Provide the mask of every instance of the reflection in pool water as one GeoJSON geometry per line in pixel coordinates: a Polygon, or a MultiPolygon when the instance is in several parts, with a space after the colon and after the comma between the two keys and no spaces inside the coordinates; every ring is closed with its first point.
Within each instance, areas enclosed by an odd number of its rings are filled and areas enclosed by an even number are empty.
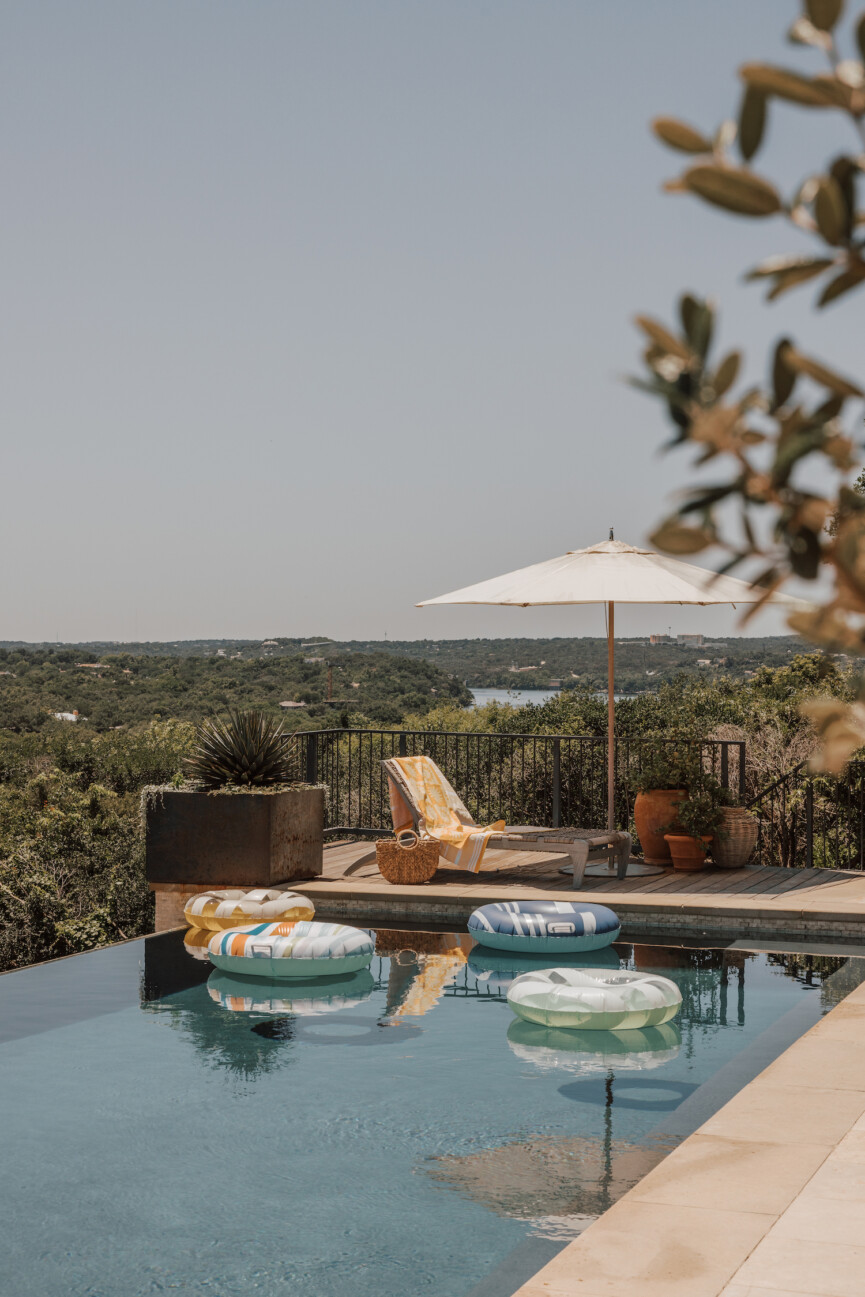
{"type": "Polygon", "coordinates": [[[375,981],[369,970],[365,969],[346,976],[313,980],[288,984],[284,981],[274,984],[255,978],[245,978],[215,969],[208,978],[207,987],[210,997],[223,1008],[233,1012],[310,1015],[339,1011],[357,1006],[370,997],[375,987],[375,981]]]}
{"type": "Polygon", "coordinates": [[[471,951],[467,963],[479,983],[504,994],[515,979],[525,973],[554,967],[620,969],[620,955],[613,945],[583,954],[534,956],[513,952],[497,951],[478,945],[471,951]]]}
{"type": "Polygon", "coordinates": [[[491,1297],[507,1297],[551,1252],[609,1206],[693,1126],[701,1122],[857,980],[856,961],[624,944],[594,955],[671,977],[683,992],[682,1010],[674,1025],[627,1035],[553,1031],[514,1021],[505,1001],[508,981],[526,969],[525,961],[475,954],[466,934],[379,931],[371,970],[345,984],[328,979],[288,987],[214,974],[172,933],[0,978],[0,1074],[6,1121],[0,1125],[0,1155],[8,1184],[3,1282],[7,1291],[44,1297],[140,1297],[171,1290],[231,1297],[467,1297],[480,1283],[491,1297]]]}
{"type": "Polygon", "coordinates": [[[507,1032],[508,1042],[513,1052],[521,1059],[543,1069],[556,1069],[578,1074],[605,1073],[612,1068],[617,1072],[638,1071],[661,1067],[675,1060],[681,1044],[681,1035],[677,1024],[670,1022],[654,1027],[617,1031],[607,1031],[552,1028],[516,1018],[512,1021],[507,1032]]]}

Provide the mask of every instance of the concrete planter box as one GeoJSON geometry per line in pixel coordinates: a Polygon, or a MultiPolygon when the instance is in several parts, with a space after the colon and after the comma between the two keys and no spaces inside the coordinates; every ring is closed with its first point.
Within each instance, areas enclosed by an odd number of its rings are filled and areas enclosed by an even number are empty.
{"type": "Polygon", "coordinates": [[[203,886],[262,886],[321,876],[323,865],[324,790],[319,788],[294,788],[276,792],[249,791],[228,794],[169,789],[151,790],[143,794],[147,882],[154,884],[199,884],[203,886]]]}

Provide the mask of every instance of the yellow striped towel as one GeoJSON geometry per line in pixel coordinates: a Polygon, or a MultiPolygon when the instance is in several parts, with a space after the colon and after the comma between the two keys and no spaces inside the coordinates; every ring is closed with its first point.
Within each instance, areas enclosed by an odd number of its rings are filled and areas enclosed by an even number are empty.
{"type": "MultiPolygon", "coordinates": [[[[483,829],[475,825],[467,810],[436,764],[427,756],[393,758],[407,786],[413,803],[422,820],[422,827],[425,834],[439,842],[441,855],[457,868],[478,873],[488,840],[495,833],[505,828],[503,819],[483,829]]],[[[389,779],[390,806],[395,834],[413,825],[412,811],[399,788],[389,779]]]]}

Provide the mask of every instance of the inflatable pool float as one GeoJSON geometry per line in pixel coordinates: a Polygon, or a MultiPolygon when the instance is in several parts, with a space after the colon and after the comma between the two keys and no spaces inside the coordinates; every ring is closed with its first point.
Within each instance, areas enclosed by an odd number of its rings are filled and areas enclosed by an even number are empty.
{"type": "Polygon", "coordinates": [[[681,1042],[681,1036],[677,1025],[672,1021],[659,1026],[616,1031],[553,1028],[514,1017],[507,1031],[507,1042],[514,1055],[540,1069],[564,1071],[576,1076],[643,1071],[661,1067],[677,1058],[681,1042]]]}
{"type": "Polygon", "coordinates": [[[289,890],[258,888],[253,890],[231,889],[216,889],[196,894],[189,899],[184,908],[184,917],[190,927],[214,931],[259,923],[285,922],[314,918],[314,902],[289,890]]]}
{"type": "Polygon", "coordinates": [[[579,953],[605,947],[617,939],[620,929],[620,921],[614,912],[605,906],[568,901],[491,903],[474,911],[468,922],[469,931],[484,947],[535,954],[579,953]]]}
{"type": "Polygon", "coordinates": [[[214,969],[207,982],[207,989],[211,998],[227,1011],[266,1014],[287,1014],[310,1016],[356,1007],[369,998],[375,986],[374,978],[367,968],[345,976],[322,978],[288,987],[285,983],[266,983],[257,978],[243,977],[214,969]]]}
{"type": "Polygon", "coordinates": [[[512,982],[507,997],[509,1006],[523,1020],[552,1027],[591,1030],[626,1030],[661,1025],[673,1018],[681,1007],[682,995],[675,983],[658,975],[629,971],[612,972],[604,969],[577,969],[562,967],[527,973],[512,982]]]}
{"type": "Polygon", "coordinates": [[[342,924],[302,920],[295,922],[273,923],[235,928],[213,934],[208,947],[210,962],[223,971],[272,980],[314,978],[350,973],[369,966],[374,950],[374,940],[367,932],[342,924]]]}
{"type": "MultiPolygon", "coordinates": [[[[549,956],[533,955],[495,950],[477,944],[468,956],[468,968],[479,987],[495,993],[504,993],[516,978],[528,972],[550,968],[549,956]]],[[[614,948],[610,946],[596,951],[570,955],[558,955],[563,966],[575,968],[585,967],[619,969],[621,960],[614,948]]]]}

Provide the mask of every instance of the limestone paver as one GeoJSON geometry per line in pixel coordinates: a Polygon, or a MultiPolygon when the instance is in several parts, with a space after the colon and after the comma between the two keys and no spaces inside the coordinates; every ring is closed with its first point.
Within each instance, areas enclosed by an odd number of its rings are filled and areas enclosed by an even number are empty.
{"type": "MultiPolygon", "coordinates": [[[[749,1284],[741,1284],[736,1281],[722,1289],[718,1297],[767,1297],[767,1289],[755,1287],[749,1284]]],[[[798,1289],[787,1293],[787,1297],[821,1297],[821,1295],[813,1292],[806,1292],[798,1289]]],[[[774,1297],[782,1297],[777,1288],[774,1292],[774,1297]]]]}
{"type": "Polygon", "coordinates": [[[636,1185],[631,1194],[634,1200],[728,1211],[753,1212],[777,1215],[787,1207],[823,1163],[831,1150],[831,1145],[784,1144],[724,1138],[699,1132],[666,1158],[636,1185]]]}
{"type": "Polygon", "coordinates": [[[865,1247],[835,1242],[817,1242],[793,1238],[778,1234],[773,1230],[754,1250],[736,1274],[736,1281],[742,1285],[750,1285],[760,1293],[813,1294],[819,1297],[862,1297],[865,1292],[865,1247]]]}
{"type": "Polygon", "coordinates": [[[834,1089],[865,1091],[865,1040],[859,1044],[829,1037],[820,1038],[810,1032],[771,1065],[763,1075],[773,1084],[787,1084],[824,1089],[828,1082],[834,1089]]]}
{"type": "MultiPolygon", "coordinates": [[[[836,1154],[820,1168],[810,1182],[808,1198],[812,1197],[848,1202],[852,1201],[865,1202],[865,1161],[846,1157],[836,1154]]],[[[865,1294],[865,1273],[863,1273],[863,1294],[865,1294]]],[[[865,1246],[865,1237],[861,1240],[865,1246]]]]}
{"type": "Polygon", "coordinates": [[[715,1297],[734,1272],[741,1258],[753,1249],[774,1221],[773,1215],[679,1206],[673,1209],[663,1204],[635,1201],[629,1193],[519,1290],[519,1297],[552,1297],[585,1295],[589,1297],[715,1297]]]}
{"type": "Polygon", "coordinates": [[[706,1122],[699,1133],[730,1138],[789,1144],[828,1144],[832,1146],[846,1134],[857,1119],[861,1119],[865,1130],[865,1091],[843,1091],[771,1084],[767,1079],[758,1086],[747,1086],[706,1122]]]}
{"type": "MultiPolygon", "coordinates": [[[[772,1236],[818,1242],[847,1244],[861,1239],[865,1246],[865,1201],[849,1201],[819,1196],[816,1192],[805,1190],[783,1214],[772,1230],[772,1236]]],[[[862,1274],[863,1290],[865,1292],[865,1273],[862,1274]]]]}

